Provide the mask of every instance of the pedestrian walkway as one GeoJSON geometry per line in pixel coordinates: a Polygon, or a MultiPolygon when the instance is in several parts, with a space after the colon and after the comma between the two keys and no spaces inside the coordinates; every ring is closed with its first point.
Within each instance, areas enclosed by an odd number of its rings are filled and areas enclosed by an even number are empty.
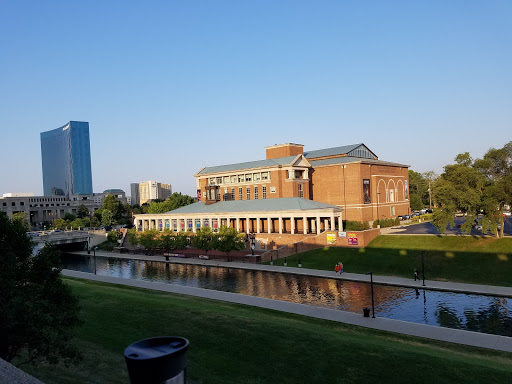
{"type": "MultiPolygon", "coordinates": [[[[330,271],[292,267],[288,267],[262,264],[228,262],[222,261],[174,257],[170,257],[168,263],[200,265],[241,269],[281,273],[286,273],[307,276],[328,278],[362,282],[369,282],[369,276],[363,274],[347,273],[336,274],[334,271],[330,271]]],[[[459,283],[429,280],[425,280],[425,286],[422,285],[422,280],[418,281],[411,279],[401,277],[383,276],[373,275],[373,280],[375,284],[379,284],[397,286],[435,290],[462,293],[479,294],[512,298],[512,287],[507,287],[483,285],[459,283]]],[[[166,262],[165,257],[161,256],[154,256],[123,254],[96,251],[96,256],[126,259],[166,262]]],[[[86,251],[72,253],[76,254],[87,255],[86,251]]]]}
{"type": "MultiPolygon", "coordinates": [[[[126,279],[68,270],[63,270],[63,274],[66,276],[135,287],[178,294],[188,295],[275,310],[322,319],[375,329],[447,342],[508,352],[512,352],[512,337],[507,337],[454,329],[438,327],[383,318],[378,318],[365,317],[361,314],[313,306],[227,292],[140,280],[126,279]]],[[[230,262],[230,267],[234,267],[230,262]]]]}

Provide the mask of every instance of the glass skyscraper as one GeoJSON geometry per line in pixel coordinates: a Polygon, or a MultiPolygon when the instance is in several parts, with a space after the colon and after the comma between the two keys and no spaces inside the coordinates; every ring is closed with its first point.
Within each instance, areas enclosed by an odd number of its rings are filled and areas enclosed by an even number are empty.
{"type": "Polygon", "coordinates": [[[91,164],[89,130],[89,122],[83,122],[72,121],[59,128],[41,133],[41,147],[44,195],[47,196],[58,195],[62,195],[70,198],[74,195],[88,195],[93,193],[92,184],[91,164]]]}

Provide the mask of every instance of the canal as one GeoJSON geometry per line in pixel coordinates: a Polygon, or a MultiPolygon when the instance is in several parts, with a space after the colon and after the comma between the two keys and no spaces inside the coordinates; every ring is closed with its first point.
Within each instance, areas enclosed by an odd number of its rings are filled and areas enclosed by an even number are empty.
{"type": "MultiPolygon", "coordinates": [[[[363,307],[371,307],[371,292],[369,283],[345,281],[337,279],[321,278],[278,273],[183,264],[171,264],[163,262],[96,257],[96,274],[131,279],[136,279],[223,291],[330,308],[363,314],[363,307]]],[[[508,336],[512,336],[511,298],[446,292],[374,284],[375,316],[436,326],[447,327],[508,336]]],[[[63,268],[78,271],[94,273],[94,260],[92,256],[65,254],[63,258],[63,268]]]]}

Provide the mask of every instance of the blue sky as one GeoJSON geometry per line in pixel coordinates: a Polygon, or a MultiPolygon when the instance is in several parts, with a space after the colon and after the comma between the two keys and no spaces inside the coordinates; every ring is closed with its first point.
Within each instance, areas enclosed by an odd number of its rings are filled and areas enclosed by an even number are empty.
{"type": "Polygon", "coordinates": [[[89,121],[94,191],[120,187],[129,193],[129,183],[150,180],[172,183],[174,191],[195,195],[194,173],[207,166],[265,159],[265,146],[289,142],[305,144],[305,151],[364,142],[380,159],[410,165],[415,172],[439,171],[459,153],[468,151],[479,158],[491,147],[499,148],[512,139],[512,1],[264,1],[46,1],[0,0],[0,192],[31,192],[43,194],[39,133],[65,125],[70,120],[89,121]]]}

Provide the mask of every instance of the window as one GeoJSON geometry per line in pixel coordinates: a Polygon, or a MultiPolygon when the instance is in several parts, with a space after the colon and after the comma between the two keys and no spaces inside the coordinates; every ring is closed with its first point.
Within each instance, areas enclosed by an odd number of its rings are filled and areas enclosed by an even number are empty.
{"type": "Polygon", "coordinates": [[[215,185],[215,178],[211,177],[213,178],[209,178],[209,185],[215,185]]]}
{"type": "Polygon", "coordinates": [[[254,199],[259,199],[259,194],[258,187],[254,187],[254,199]]]}
{"type": "Polygon", "coordinates": [[[231,183],[236,183],[237,181],[237,176],[235,175],[236,176],[231,176],[231,183]]]}
{"type": "Polygon", "coordinates": [[[243,200],[243,191],[242,187],[239,187],[239,200],[243,200]]]}
{"type": "Polygon", "coordinates": [[[239,183],[244,182],[245,182],[245,175],[238,175],[238,181],[239,183]]]}
{"type": "Polygon", "coordinates": [[[303,188],[303,184],[298,184],[298,196],[299,198],[303,198],[304,197],[303,188]]]}
{"type": "Polygon", "coordinates": [[[246,190],[246,194],[247,200],[250,200],[251,199],[250,192],[250,187],[247,187],[246,190]]]}
{"type": "Polygon", "coordinates": [[[231,188],[231,200],[235,200],[235,188],[231,188]]]}
{"type": "Polygon", "coordinates": [[[253,176],[253,180],[256,181],[260,181],[261,179],[261,174],[259,173],[254,173],[253,176]]]}
{"type": "Polygon", "coordinates": [[[294,178],[297,179],[302,179],[303,177],[303,171],[297,170],[295,170],[294,173],[294,178]]]}
{"type": "Polygon", "coordinates": [[[217,185],[223,184],[222,183],[222,177],[217,177],[216,180],[217,185]]]}
{"type": "Polygon", "coordinates": [[[13,202],[10,204],[14,207],[15,206],[15,202],[13,202]]]}
{"type": "Polygon", "coordinates": [[[269,180],[269,172],[265,172],[261,173],[261,179],[264,180],[269,180]]]}
{"type": "Polygon", "coordinates": [[[229,176],[224,176],[223,179],[224,184],[228,184],[229,182],[229,178],[230,180],[229,176]]]}
{"type": "Polygon", "coordinates": [[[390,207],[391,209],[391,216],[394,216],[395,214],[395,207],[394,206],[390,207]]]}
{"type": "Polygon", "coordinates": [[[265,199],[267,198],[267,188],[268,187],[264,186],[262,188],[262,198],[265,199]]]}
{"type": "Polygon", "coordinates": [[[252,174],[246,174],[245,176],[245,180],[248,182],[252,181],[252,174]]]}

